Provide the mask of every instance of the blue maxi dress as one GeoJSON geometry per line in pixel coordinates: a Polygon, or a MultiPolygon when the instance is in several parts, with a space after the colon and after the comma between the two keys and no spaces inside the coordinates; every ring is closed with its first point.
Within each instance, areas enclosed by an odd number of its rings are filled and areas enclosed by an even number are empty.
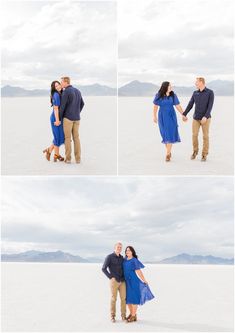
{"type": "Polygon", "coordinates": [[[171,144],[179,142],[181,142],[180,137],[178,131],[178,126],[176,113],[174,107],[174,105],[176,105],[180,104],[179,100],[176,94],[174,94],[174,100],[172,96],[166,96],[163,98],[159,98],[159,94],[157,93],[155,97],[153,102],[154,104],[159,106],[158,119],[158,123],[160,132],[162,139],[162,143],[166,144],[171,143],[171,144]]]}
{"type": "Polygon", "coordinates": [[[62,120],[61,123],[59,126],[55,126],[54,123],[56,121],[54,111],[54,106],[60,106],[60,97],[59,93],[55,92],[52,97],[53,110],[51,115],[50,118],[51,125],[53,136],[53,144],[58,147],[64,144],[64,134],[62,120]]]}
{"type": "Polygon", "coordinates": [[[136,272],[135,271],[145,267],[138,259],[134,258],[127,260],[125,257],[123,264],[124,275],[126,284],[126,304],[131,304],[142,305],[147,301],[152,300],[154,297],[148,285],[141,281],[136,272]]]}

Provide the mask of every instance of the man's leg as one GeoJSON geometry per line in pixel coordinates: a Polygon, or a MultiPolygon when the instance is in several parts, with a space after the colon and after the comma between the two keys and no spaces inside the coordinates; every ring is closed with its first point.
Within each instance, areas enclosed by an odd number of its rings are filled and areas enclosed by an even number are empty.
{"type": "Polygon", "coordinates": [[[63,121],[63,127],[65,139],[65,160],[68,162],[72,161],[71,160],[71,138],[72,128],[73,122],[66,118],[64,118],[63,121]]]}
{"type": "Polygon", "coordinates": [[[119,285],[117,281],[113,278],[110,280],[111,292],[111,309],[110,307],[111,314],[111,318],[115,318],[116,314],[116,308],[117,294],[119,285]]]}
{"type": "Polygon", "coordinates": [[[197,120],[193,119],[192,126],[192,137],[193,149],[193,153],[198,154],[199,147],[198,146],[198,140],[199,130],[201,125],[199,120],[197,120]]]}
{"type": "Polygon", "coordinates": [[[121,312],[122,318],[126,318],[126,284],[125,282],[121,282],[120,286],[119,287],[119,291],[121,303],[121,312]]]}
{"type": "Polygon", "coordinates": [[[79,129],[80,121],[75,121],[73,122],[72,135],[74,143],[74,153],[76,162],[79,163],[81,159],[81,148],[79,134],[79,129]]]}
{"type": "Polygon", "coordinates": [[[206,123],[202,125],[203,137],[203,145],[202,156],[207,156],[209,151],[209,130],[211,119],[209,119],[211,118],[207,119],[206,123]]]}

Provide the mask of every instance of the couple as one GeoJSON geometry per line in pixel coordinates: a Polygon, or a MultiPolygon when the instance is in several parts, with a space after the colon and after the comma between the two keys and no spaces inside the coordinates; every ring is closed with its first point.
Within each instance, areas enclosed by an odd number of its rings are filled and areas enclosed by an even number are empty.
{"type": "Polygon", "coordinates": [[[128,323],[137,321],[137,309],[138,305],[143,305],[147,301],[152,300],[154,297],[142,272],[141,269],[145,267],[139,260],[133,247],[131,246],[127,246],[125,252],[125,258],[121,255],[122,249],[122,243],[117,243],[114,248],[114,252],[106,257],[102,270],[106,276],[110,279],[111,295],[111,320],[114,324],[116,320],[116,309],[117,293],[119,292],[121,303],[121,314],[122,320],[128,323]],[[126,317],[126,304],[128,306],[130,314],[126,317]]]}
{"type": "Polygon", "coordinates": [[[54,162],[63,161],[69,164],[71,163],[71,135],[74,143],[74,151],[75,159],[76,163],[80,163],[81,159],[81,151],[79,135],[80,113],[84,106],[84,102],[80,91],[72,86],[70,83],[70,77],[62,77],[61,82],[57,81],[53,81],[51,84],[51,92],[50,97],[51,101],[51,105],[53,109],[50,119],[53,137],[53,141],[51,145],[47,148],[43,150],[47,160],[50,161],[51,154],[54,149],[54,162]],[[65,160],[60,154],[59,150],[60,146],[65,143],[65,160]]]}
{"type": "Polygon", "coordinates": [[[172,144],[181,141],[179,135],[176,113],[173,106],[181,113],[183,121],[188,121],[187,115],[195,103],[195,110],[193,118],[192,130],[193,152],[190,159],[194,160],[199,152],[198,138],[200,127],[202,127],[203,137],[203,148],[201,161],[206,161],[209,149],[209,129],[211,118],[211,112],[214,101],[214,95],[213,91],[207,88],[205,84],[205,79],[201,77],[196,79],[195,85],[197,89],[193,94],[184,112],[177,96],[172,90],[171,82],[163,82],[159,90],[154,99],[153,120],[154,122],[159,124],[160,133],[162,137],[162,143],[164,143],[166,147],[166,162],[169,162],[171,158],[171,154],[172,144]]]}

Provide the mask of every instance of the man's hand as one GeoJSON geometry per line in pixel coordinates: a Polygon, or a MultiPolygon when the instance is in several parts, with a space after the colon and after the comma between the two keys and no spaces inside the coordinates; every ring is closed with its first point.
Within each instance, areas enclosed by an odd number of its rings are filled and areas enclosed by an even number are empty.
{"type": "Polygon", "coordinates": [[[158,122],[157,117],[153,117],[153,122],[156,123],[158,122]]]}
{"type": "Polygon", "coordinates": [[[204,116],[201,120],[201,125],[205,124],[207,120],[206,116],[205,118],[204,116]]]}
{"type": "Polygon", "coordinates": [[[182,119],[185,123],[188,119],[187,117],[183,115],[182,118],[182,119]]]}
{"type": "Polygon", "coordinates": [[[55,121],[54,124],[56,126],[60,126],[61,122],[59,121],[55,121]]]}

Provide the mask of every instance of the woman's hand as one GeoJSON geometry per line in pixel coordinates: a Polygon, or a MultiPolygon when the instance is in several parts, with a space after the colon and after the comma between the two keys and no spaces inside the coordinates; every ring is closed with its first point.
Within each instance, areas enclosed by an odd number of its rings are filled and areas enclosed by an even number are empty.
{"type": "Polygon", "coordinates": [[[205,118],[204,116],[201,120],[201,125],[205,124],[207,120],[206,116],[205,118]]]}
{"type": "Polygon", "coordinates": [[[158,120],[156,116],[154,117],[153,118],[153,122],[156,123],[158,122],[158,120]]]}
{"type": "Polygon", "coordinates": [[[54,122],[55,127],[56,126],[60,126],[61,122],[58,120],[54,122]]]}
{"type": "Polygon", "coordinates": [[[188,119],[187,117],[183,115],[182,118],[182,119],[185,123],[188,119]]]}
{"type": "Polygon", "coordinates": [[[144,283],[148,285],[148,281],[144,280],[144,283]]]}

